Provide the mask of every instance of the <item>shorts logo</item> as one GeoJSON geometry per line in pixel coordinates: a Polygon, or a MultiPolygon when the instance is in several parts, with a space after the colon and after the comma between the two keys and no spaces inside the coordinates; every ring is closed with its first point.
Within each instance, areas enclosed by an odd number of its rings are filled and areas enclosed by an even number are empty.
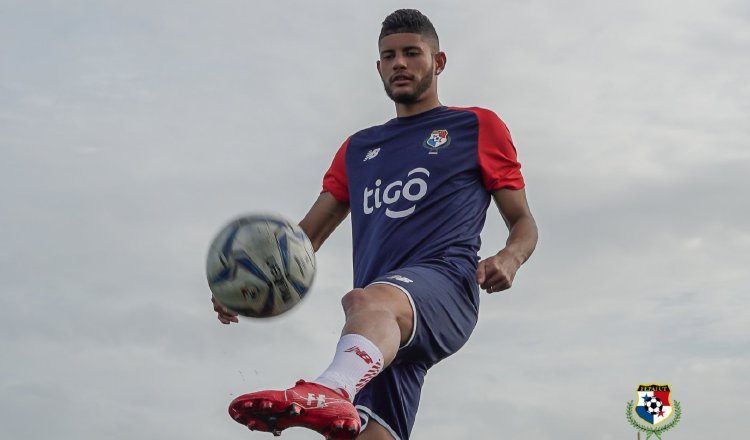
{"type": "Polygon", "coordinates": [[[363,206],[364,214],[369,215],[386,204],[385,216],[392,218],[403,218],[413,213],[416,208],[416,202],[420,200],[427,194],[427,181],[417,175],[429,177],[430,173],[427,169],[419,167],[411,170],[407,173],[407,177],[412,177],[405,182],[399,180],[390,183],[381,188],[383,185],[381,178],[376,180],[374,189],[365,186],[363,197],[363,206]],[[415,202],[411,207],[399,210],[391,209],[391,206],[398,202],[403,198],[410,202],[415,202]]]}
{"type": "Polygon", "coordinates": [[[654,435],[661,440],[662,433],[674,427],[679,421],[681,417],[681,407],[679,402],[675,401],[673,406],[670,400],[670,395],[671,391],[668,384],[661,385],[657,384],[641,384],[636,390],[638,398],[637,402],[633,401],[628,402],[626,414],[628,420],[632,426],[642,432],[646,433],[648,440],[654,435]],[[642,421],[648,424],[644,425],[635,420],[635,415],[642,421]],[[656,426],[668,420],[671,415],[671,420],[667,423],[658,427],[656,426]]]}
{"type": "Polygon", "coordinates": [[[443,129],[441,130],[434,130],[426,140],[424,141],[423,146],[429,150],[430,150],[430,154],[437,154],[439,150],[446,147],[450,145],[451,139],[448,133],[448,130],[443,129]]]}
{"type": "Polygon", "coordinates": [[[388,279],[391,279],[399,281],[405,283],[410,283],[414,282],[410,279],[404,276],[396,274],[397,275],[393,275],[386,278],[388,279]]]}

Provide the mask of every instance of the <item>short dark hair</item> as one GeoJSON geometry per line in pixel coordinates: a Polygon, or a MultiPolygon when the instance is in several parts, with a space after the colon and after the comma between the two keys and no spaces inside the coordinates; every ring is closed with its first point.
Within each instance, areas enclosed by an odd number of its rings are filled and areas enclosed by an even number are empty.
{"type": "Polygon", "coordinates": [[[418,34],[429,39],[434,40],[435,48],[439,50],[439,39],[436,31],[433,25],[429,19],[419,11],[414,9],[399,9],[387,16],[383,22],[378,41],[382,40],[386,36],[398,33],[413,33],[418,34]]]}

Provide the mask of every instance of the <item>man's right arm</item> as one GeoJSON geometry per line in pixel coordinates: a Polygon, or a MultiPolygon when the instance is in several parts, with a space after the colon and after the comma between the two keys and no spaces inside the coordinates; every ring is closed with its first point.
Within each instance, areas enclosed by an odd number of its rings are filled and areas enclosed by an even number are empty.
{"type": "Polygon", "coordinates": [[[330,235],[347,216],[350,210],[349,204],[340,202],[329,192],[322,192],[319,197],[299,224],[299,225],[310,239],[315,251],[319,249],[325,241],[330,235]]]}

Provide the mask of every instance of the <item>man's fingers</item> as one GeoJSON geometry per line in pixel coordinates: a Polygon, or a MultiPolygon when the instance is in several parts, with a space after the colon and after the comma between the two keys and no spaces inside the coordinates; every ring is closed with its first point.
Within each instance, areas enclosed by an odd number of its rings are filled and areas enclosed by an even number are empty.
{"type": "Polygon", "coordinates": [[[493,286],[493,283],[497,282],[497,271],[495,267],[490,264],[484,264],[484,279],[482,283],[480,283],[480,287],[486,290],[493,286]]]}
{"type": "Polygon", "coordinates": [[[223,312],[218,312],[219,316],[223,317],[225,319],[235,322],[237,322],[238,318],[237,319],[237,314],[229,311],[225,311],[223,312]]]}
{"type": "Polygon", "coordinates": [[[509,282],[507,281],[502,281],[504,282],[499,282],[498,284],[493,286],[493,292],[497,292],[509,289],[511,286],[509,282]]]}
{"type": "Polygon", "coordinates": [[[218,315],[218,320],[224,324],[229,324],[232,322],[238,323],[238,317],[220,313],[218,315]]]}
{"type": "Polygon", "coordinates": [[[483,286],[479,286],[484,289],[489,293],[497,292],[509,289],[512,283],[505,275],[501,273],[497,273],[492,277],[487,280],[483,286]]]}
{"type": "Polygon", "coordinates": [[[511,288],[512,284],[512,280],[507,277],[507,275],[503,275],[498,281],[495,287],[496,287],[496,291],[501,291],[506,290],[511,288]]]}
{"type": "Polygon", "coordinates": [[[218,313],[219,313],[231,316],[236,316],[236,313],[233,312],[225,307],[224,307],[220,305],[215,305],[214,310],[218,313]]]}
{"type": "Polygon", "coordinates": [[[239,322],[237,313],[233,312],[222,305],[212,296],[211,300],[213,304],[214,311],[217,312],[218,318],[221,323],[225,324],[229,324],[232,322],[239,322]]]}
{"type": "Polygon", "coordinates": [[[225,307],[213,297],[211,298],[212,302],[214,306],[214,311],[221,314],[227,315],[231,317],[236,317],[237,315],[236,313],[232,311],[225,307]]]}
{"type": "Polygon", "coordinates": [[[478,279],[481,289],[487,289],[491,286],[491,282],[494,277],[495,279],[496,272],[496,268],[487,260],[485,260],[480,263],[481,273],[482,278],[480,282],[478,279]]]}
{"type": "Polygon", "coordinates": [[[485,281],[485,261],[481,261],[478,266],[476,274],[476,279],[478,283],[481,286],[485,281]]]}
{"type": "Polygon", "coordinates": [[[513,280],[515,274],[515,270],[501,254],[499,254],[480,262],[477,271],[477,280],[480,285],[480,288],[490,293],[502,291],[511,288],[513,280]]]}

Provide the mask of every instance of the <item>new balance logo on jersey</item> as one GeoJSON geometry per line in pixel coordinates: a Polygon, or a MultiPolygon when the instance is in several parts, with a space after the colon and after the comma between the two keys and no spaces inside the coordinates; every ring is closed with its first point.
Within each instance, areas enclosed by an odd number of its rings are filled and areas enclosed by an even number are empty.
{"type": "Polygon", "coordinates": [[[363,162],[374,158],[379,154],[380,150],[380,148],[376,148],[368,151],[364,159],[363,158],[363,162]]]}
{"type": "Polygon", "coordinates": [[[366,352],[362,350],[357,346],[353,346],[345,350],[345,352],[352,352],[354,353],[365,361],[365,363],[369,364],[373,362],[372,358],[366,352]]]}
{"type": "Polygon", "coordinates": [[[427,193],[427,182],[422,178],[416,176],[421,175],[429,177],[430,173],[427,169],[419,167],[407,172],[407,176],[412,178],[405,182],[399,180],[385,185],[381,193],[381,187],[383,183],[380,178],[376,180],[374,189],[365,186],[363,200],[363,210],[366,215],[372,214],[376,210],[386,205],[385,215],[391,218],[403,218],[413,213],[416,208],[416,203],[405,209],[397,210],[389,208],[403,198],[411,202],[416,202],[422,199],[427,193]]]}

